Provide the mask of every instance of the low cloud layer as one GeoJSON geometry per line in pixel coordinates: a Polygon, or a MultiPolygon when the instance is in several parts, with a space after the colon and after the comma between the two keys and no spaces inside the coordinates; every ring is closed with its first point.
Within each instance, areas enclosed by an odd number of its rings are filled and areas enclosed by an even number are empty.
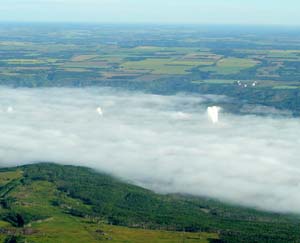
{"type": "Polygon", "coordinates": [[[82,89],[55,88],[49,89],[12,89],[1,87],[0,92],[0,166],[17,165],[32,162],[45,161],[86,166],[110,173],[148,188],[161,192],[178,192],[211,197],[236,203],[275,211],[300,213],[300,121],[295,118],[286,118],[262,117],[251,115],[240,116],[221,112],[218,123],[214,124],[207,118],[205,101],[216,99],[219,105],[224,97],[182,95],[170,96],[162,96],[113,90],[104,88],[82,89]]]}

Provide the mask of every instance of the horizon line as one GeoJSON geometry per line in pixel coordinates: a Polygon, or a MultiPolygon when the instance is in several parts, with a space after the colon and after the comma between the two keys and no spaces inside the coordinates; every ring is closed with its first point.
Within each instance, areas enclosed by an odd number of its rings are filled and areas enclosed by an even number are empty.
{"type": "Polygon", "coordinates": [[[16,21],[4,20],[0,20],[0,25],[3,24],[25,24],[23,25],[30,24],[47,24],[58,25],[62,24],[75,25],[138,25],[138,26],[142,25],[153,26],[212,26],[216,27],[220,26],[237,27],[253,27],[268,28],[273,27],[278,28],[282,27],[289,28],[299,28],[300,24],[266,24],[260,23],[262,24],[240,23],[203,23],[189,22],[191,23],[185,22],[171,22],[173,23],[167,22],[120,22],[98,21],[16,21]]]}

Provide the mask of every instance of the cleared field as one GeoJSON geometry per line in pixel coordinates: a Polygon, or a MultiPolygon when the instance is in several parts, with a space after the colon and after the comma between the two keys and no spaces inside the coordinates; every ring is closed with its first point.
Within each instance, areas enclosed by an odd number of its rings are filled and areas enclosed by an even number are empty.
{"type": "Polygon", "coordinates": [[[79,56],[75,56],[71,58],[71,61],[78,62],[84,61],[92,59],[96,57],[98,57],[98,55],[77,55],[79,56]]]}
{"type": "MultiPolygon", "coordinates": [[[[6,184],[15,179],[17,179],[21,177],[22,175],[21,171],[13,171],[11,172],[1,172],[0,175],[0,186],[6,185],[6,184]]],[[[0,225],[1,227],[1,223],[0,221],[0,225]]]]}
{"type": "Polygon", "coordinates": [[[300,87],[300,86],[296,86],[284,85],[280,85],[272,87],[274,89],[299,89],[300,87]]]}
{"type": "Polygon", "coordinates": [[[200,48],[184,47],[166,47],[148,46],[139,46],[131,49],[127,49],[131,52],[164,52],[164,51],[177,53],[182,54],[196,52],[207,51],[207,49],[200,48]]]}
{"type": "Polygon", "coordinates": [[[282,62],[272,62],[272,65],[263,67],[257,69],[257,75],[258,77],[262,77],[277,78],[281,76],[278,74],[278,70],[284,66],[282,62]]]}
{"type": "Polygon", "coordinates": [[[276,59],[293,60],[300,60],[300,54],[299,50],[272,50],[268,52],[267,55],[268,58],[276,59]]]}
{"type": "Polygon", "coordinates": [[[53,63],[57,62],[57,59],[48,59],[44,60],[36,59],[9,59],[7,60],[1,60],[1,61],[6,63],[10,65],[39,65],[44,64],[53,63]]]}
{"type": "Polygon", "coordinates": [[[94,61],[96,62],[88,61],[85,61],[81,62],[68,62],[62,65],[61,66],[61,67],[66,68],[84,68],[82,69],[91,68],[106,68],[111,67],[107,62],[103,61],[94,61]]]}
{"type": "Polygon", "coordinates": [[[232,84],[236,82],[236,80],[228,80],[216,79],[212,79],[210,80],[198,80],[192,82],[195,83],[201,83],[216,84],[232,84]]]}
{"type": "Polygon", "coordinates": [[[202,61],[190,61],[171,59],[145,59],[147,60],[126,62],[122,64],[122,67],[126,70],[144,70],[152,73],[153,74],[158,74],[183,75],[188,73],[191,68],[204,65],[210,65],[211,63],[212,62],[202,61]]]}
{"type": "Polygon", "coordinates": [[[67,72],[87,72],[90,70],[82,68],[70,67],[72,68],[64,68],[63,70],[67,72]]]}
{"type": "Polygon", "coordinates": [[[203,71],[208,71],[215,72],[219,74],[224,74],[222,75],[230,74],[234,74],[239,72],[244,69],[250,68],[256,66],[259,62],[252,59],[242,58],[225,58],[218,61],[215,66],[209,67],[204,67],[199,69],[203,71]]]}
{"type": "Polygon", "coordinates": [[[71,243],[94,242],[131,243],[179,243],[183,242],[190,243],[208,243],[210,239],[217,239],[219,235],[212,233],[190,233],[172,232],[153,230],[145,230],[116,226],[112,226],[104,224],[99,224],[80,219],[73,217],[58,216],[40,223],[33,224],[33,228],[38,232],[31,236],[27,237],[27,239],[37,242],[50,243],[71,243]]]}
{"type": "Polygon", "coordinates": [[[177,60],[172,62],[171,64],[174,65],[180,65],[196,67],[197,66],[206,66],[214,64],[214,62],[209,60],[186,60],[182,59],[184,60],[177,60]]]}

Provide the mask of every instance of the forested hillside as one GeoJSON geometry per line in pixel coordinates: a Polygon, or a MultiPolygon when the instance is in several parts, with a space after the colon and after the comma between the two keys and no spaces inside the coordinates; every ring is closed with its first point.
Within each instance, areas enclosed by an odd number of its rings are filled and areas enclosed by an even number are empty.
{"type": "Polygon", "coordinates": [[[123,182],[116,178],[83,167],[65,166],[48,163],[43,163],[13,168],[1,169],[0,176],[1,219],[0,224],[0,239],[4,242],[78,242],[79,238],[88,242],[144,242],[184,242],[224,242],[300,242],[300,220],[298,216],[267,213],[245,208],[224,204],[213,200],[180,195],[160,195],[148,190],[123,182]]]}

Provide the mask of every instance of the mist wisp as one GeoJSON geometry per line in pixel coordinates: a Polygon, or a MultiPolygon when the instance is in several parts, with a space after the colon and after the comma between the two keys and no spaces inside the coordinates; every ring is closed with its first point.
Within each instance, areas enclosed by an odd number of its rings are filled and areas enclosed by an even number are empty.
{"type": "Polygon", "coordinates": [[[207,108],[207,112],[208,116],[212,123],[214,123],[214,124],[219,122],[219,112],[221,109],[221,107],[216,106],[212,106],[207,108]]]}
{"type": "MultiPolygon", "coordinates": [[[[49,161],[58,163],[88,166],[112,174],[139,185],[164,193],[178,192],[211,197],[232,202],[274,211],[300,213],[300,162],[300,123],[298,119],[286,118],[263,117],[252,115],[238,116],[224,112],[216,127],[207,118],[206,96],[177,95],[171,96],[163,96],[121,91],[101,88],[79,89],[64,88],[38,89],[13,89],[1,87],[0,92],[0,166],[11,166],[32,162],[49,161]]],[[[215,97],[219,104],[225,98],[215,97]]]]}

